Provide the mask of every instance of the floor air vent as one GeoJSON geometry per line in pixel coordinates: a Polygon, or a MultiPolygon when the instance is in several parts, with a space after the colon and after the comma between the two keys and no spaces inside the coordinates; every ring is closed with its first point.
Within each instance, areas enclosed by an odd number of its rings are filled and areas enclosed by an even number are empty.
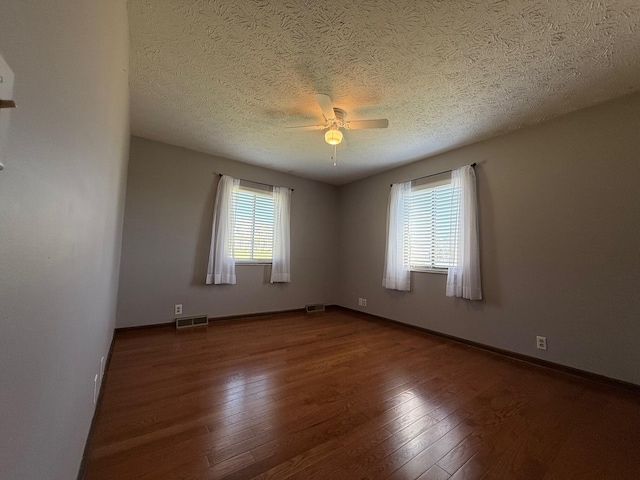
{"type": "Polygon", "coordinates": [[[175,321],[177,329],[187,328],[191,327],[200,326],[204,326],[208,325],[208,318],[205,314],[200,316],[196,316],[176,318],[175,321]]]}
{"type": "Polygon", "coordinates": [[[323,311],[325,311],[325,307],[324,304],[313,304],[311,305],[306,305],[306,307],[305,308],[307,313],[323,311]]]}

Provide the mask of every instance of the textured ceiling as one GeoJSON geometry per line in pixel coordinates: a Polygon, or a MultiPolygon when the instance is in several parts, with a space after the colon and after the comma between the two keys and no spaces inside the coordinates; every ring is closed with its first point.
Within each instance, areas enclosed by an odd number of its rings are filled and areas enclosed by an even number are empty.
{"type": "Polygon", "coordinates": [[[326,0],[129,0],[131,39],[132,133],[136,135],[339,185],[396,166],[594,104],[640,89],[640,2],[636,0],[493,1],[445,0],[326,0]],[[284,127],[322,123],[323,116],[313,94],[325,93],[348,114],[346,120],[389,118],[389,129],[345,131],[347,145],[338,147],[338,167],[333,167],[322,131],[290,131],[284,127]]]}

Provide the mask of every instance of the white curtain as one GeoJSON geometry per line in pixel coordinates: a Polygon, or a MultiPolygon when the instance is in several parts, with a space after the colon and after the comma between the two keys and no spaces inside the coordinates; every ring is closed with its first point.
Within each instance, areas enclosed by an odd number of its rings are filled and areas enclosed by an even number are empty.
{"type": "Polygon", "coordinates": [[[452,230],[452,236],[455,240],[455,253],[456,267],[449,267],[448,272],[446,290],[446,295],[452,297],[460,297],[472,300],[482,300],[479,249],[479,237],[477,211],[476,179],[474,168],[469,165],[452,171],[452,196],[455,197],[459,192],[459,201],[456,207],[454,198],[452,198],[455,219],[452,230]]]}
{"type": "Polygon", "coordinates": [[[235,221],[234,192],[239,190],[240,180],[225,175],[220,178],[217,189],[213,218],[212,234],[208,267],[206,278],[206,284],[236,284],[234,250],[233,252],[235,221]]]}
{"type": "Polygon", "coordinates": [[[285,187],[273,187],[274,207],[274,225],[273,254],[270,283],[282,282],[290,282],[290,210],[291,190],[285,187]]]}
{"type": "Polygon", "coordinates": [[[387,216],[387,236],[385,260],[382,286],[386,288],[404,291],[410,291],[410,267],[404,263],[404,240],[408,219],[407,198],[411,190],[411,181],[399,184],[393,184],[390,191],[387,216]]]}

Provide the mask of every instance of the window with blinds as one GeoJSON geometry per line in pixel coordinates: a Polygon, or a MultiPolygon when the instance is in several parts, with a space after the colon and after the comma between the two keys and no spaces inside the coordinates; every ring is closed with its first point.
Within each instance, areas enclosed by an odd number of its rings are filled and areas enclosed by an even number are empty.
{"type": "Polygon", "coordinates": [[[445,270],[455,264],[455,209],[459,200],[452,190],[450,179],[419,186],[413,187],[407,199],[407,208],[408,218],[405,235],[404,262],[409,265],[412,270],[445,270]]]}
{"type": "Polygon", "coordinates": [[[233,200],[236,215],[234,235],[235,241],[233,246],[234,258],[239,261],[271,262],[273,254],[274,217],[274,200],[271,192],[248,188],[241,185],[239,190],[234,193],[233,200]]]}

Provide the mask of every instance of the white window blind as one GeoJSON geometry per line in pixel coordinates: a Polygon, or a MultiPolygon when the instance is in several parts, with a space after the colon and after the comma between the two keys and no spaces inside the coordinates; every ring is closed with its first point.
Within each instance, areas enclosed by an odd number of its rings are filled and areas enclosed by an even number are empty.
{"type": "Polygon", "coordinates": [[[413,187],[408,197],[408,220],[406,224],[404,256],[404,262],[413,270],[441,270],[455,265],[456,251],[454,225],[457,205],[459,201],[459,195],[452,195],[452,186],[449,180],[413,187]]]}
{"type": "Polygon", "coordinates": [[[233,200],[235,208],[235,223],[233,252],[235,260],[244,261],[271,261],[273,253],[274,217],[274,200],[271,192],[255,190],[240,185],[240,189],[234,192],[233,200]]]}

